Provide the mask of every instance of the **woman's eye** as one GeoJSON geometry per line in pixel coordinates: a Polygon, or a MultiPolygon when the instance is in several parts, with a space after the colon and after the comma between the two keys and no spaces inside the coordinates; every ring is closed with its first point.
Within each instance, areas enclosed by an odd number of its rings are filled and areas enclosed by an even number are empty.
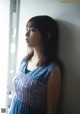
{"type": "Polygon", "coordinates": [[[36,29],[35,28],[31,28],[32,33],[33,32],[36,32],[36,29]]]}
{"type": "Polygon", "coordinates": [[[32,28],[28,29],[27,27],[26,31],[28,32],[29,31],[36,32],[36,28],[32,28]]]}

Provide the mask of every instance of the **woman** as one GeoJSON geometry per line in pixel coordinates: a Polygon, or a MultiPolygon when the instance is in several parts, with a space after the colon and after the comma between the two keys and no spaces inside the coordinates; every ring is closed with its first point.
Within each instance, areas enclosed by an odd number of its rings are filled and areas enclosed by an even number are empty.
{"type": "Polygon", "coordinates": [[[56,53],[56,42],[58,35],[58,28],[57,24],[55,20],[48,16],[35,16],[29,20],[26,26],[26,32],[25,37],[26,35],[26,41],[27,45],[30,49],[31,50],[26,57],[25,57],[20,65],[19,71],[18,72],[14,80],[15,93],[14,98],[12,102],[10,113],[11,114],[56,114],[59,98],[60,93],[61,81],[61,76],[60,69],[55,57],[56,53]]]}

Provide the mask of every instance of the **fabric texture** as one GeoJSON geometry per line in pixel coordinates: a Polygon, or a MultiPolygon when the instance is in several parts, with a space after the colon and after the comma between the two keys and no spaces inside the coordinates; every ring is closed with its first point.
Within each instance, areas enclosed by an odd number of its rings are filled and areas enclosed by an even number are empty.
{"type": "Polygon", "coordinates": [[[27,69],[28,61],[25,61],[24,59],[20,65],[20,67],[13,81],[14,86],[15,94],[12,105],[11,114],[46,114],[47,112],[47,105],[46,107],[47,103],[47,84],[50,74],[52,71],[57,65],[57,63],[51,63],[47,66],[40,66],[31,71],[30,71],[27,69]]]}

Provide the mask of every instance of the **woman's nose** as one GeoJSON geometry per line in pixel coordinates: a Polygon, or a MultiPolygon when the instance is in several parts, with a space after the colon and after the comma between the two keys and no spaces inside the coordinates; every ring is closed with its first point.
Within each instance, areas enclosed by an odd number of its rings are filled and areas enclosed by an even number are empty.
{"type": "Polygon", "coordinates": [[[27,31],[25,35],[26,37],[27,35],[27,31]]]}
{"type": "Polygon", "coordinates": [[[29,31],[27,31],[25,35],[25,36],[29,36],[29,31]]]}

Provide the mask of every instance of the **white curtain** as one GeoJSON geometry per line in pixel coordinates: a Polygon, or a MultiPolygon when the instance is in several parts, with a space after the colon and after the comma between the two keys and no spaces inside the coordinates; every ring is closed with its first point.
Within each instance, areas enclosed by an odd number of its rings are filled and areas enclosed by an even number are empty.
{"type": "Polygon", "coordinates": [[[6,108],[6,101],[7,87],[7,77],[8,71],[7,73],[8,69],[8,50],[9,36],[9,21],[10,7],[10,0],[0,0],[0,114],[1,112],[1,108],[6,108]]]}

